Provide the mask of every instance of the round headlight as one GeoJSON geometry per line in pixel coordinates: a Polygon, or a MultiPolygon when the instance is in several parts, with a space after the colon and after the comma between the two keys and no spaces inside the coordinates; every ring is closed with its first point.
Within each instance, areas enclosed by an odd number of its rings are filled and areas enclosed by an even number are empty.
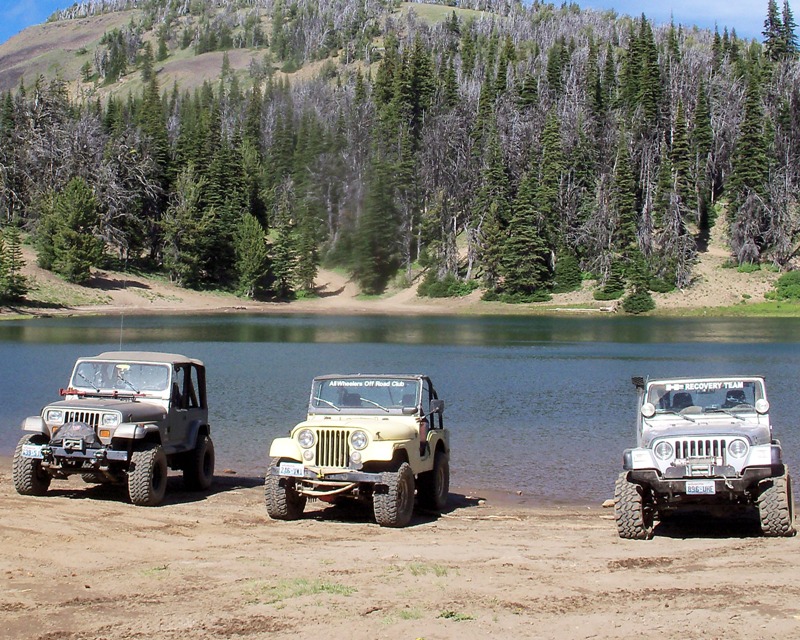
{"type": "Polygon", "coordinates": [[[63,411],[59,410],[49,410],[46,414],[46,422],[54,424],[63,424],[64,418],[63,411]]]}
{"type": "Polygon", "coordinates": [[[760,414],[766,414],[769,410],[770,404],[765,398],[761,398],[756,401],[755,407],[756,411],[760,414]]]}
{"type": "Polygon", "coordinates": [[[735,439],[729,443],[728,447],[728,451],[731,456],[735,458],[740,458],[744,457],[747,453],[748,449],[748,445],[744,440],[740,439],[735,439]]]}
{"type": "Polygon", "coordinates": [[[656,412],[656,408],[655,405],[649,402],[647,402],[642,405],[641,410],[641,414],[646,418],[650,418],[654,416],[656,412]]]}
{"type": "Polygon", "coordinates": [[[104,414],[102,420],[103,426],[114,427],[118,426],[120,422],[120,416],[117,414],[104,414]]]}
{"type": "Polygon", "coordinates": [[[670,459],[673,455],[673,449],[672,445],[668,442],[662,441],[657,444],[654,448],[654,453],[656,457],[662,460],[670,459]]]}
{"type": "Polygon", "coordinates": [[[304,429],[299,432],[297,437],[299,443],[302,448],[306,449],[310,448],[314,445],[315,441],[315,437],[313,431],[308,429],[304,429]]]}
{"type": "Polygon", "coordinates": [[[353,449],[359,450],[363,450],[367,446],[368,442],[367,434],[363,431],[357,430],[351,433],[350,439],[350,443],[353,449]]]}

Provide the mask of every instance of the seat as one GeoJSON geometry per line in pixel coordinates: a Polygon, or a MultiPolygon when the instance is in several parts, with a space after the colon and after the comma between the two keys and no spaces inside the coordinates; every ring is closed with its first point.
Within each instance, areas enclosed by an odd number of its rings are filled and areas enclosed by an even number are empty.
{"type": "Polygon", "coordinates": [[[342,406],[347,407],[361,407],[361,399],[359,394],[355,393],[345,393],[342,400],[342,406]]]}
{"type": "Polygon", "coordinates": [[[402,407],[416,407],[416,394],[405,394],[402,398],[402,407]]]}
{"type": "Polygon", "coordinates": [[[687,392],[679,392],[675,393],[672,399],[672,411],[680,411],[694,404],[691,394],[687,392]]]}
{"type": "Polygon", "coordinates": [[[725,403],[723,404],[723,408],[731,408],[742,404],[746,404],[747,402],[745,395],[744,390],[740,389],[733,389],[727,391],[725,403]]]}

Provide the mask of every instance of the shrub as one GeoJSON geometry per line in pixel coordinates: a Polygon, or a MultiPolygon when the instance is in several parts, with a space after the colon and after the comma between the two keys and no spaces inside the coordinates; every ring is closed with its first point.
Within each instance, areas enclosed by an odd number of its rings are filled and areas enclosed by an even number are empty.
{"type": "Polygon", "coordinates": [[[624,294],[624,290],[615,288],[603,287],[603,288],[596,290],[593,294],[594,299],[600,301],[605,301],[616,300],[620,298],[624,294]]]}
{"type": "Polygon", "coordinates": [[[648,281],[648,286],[649,290],[654,292],[661,293],[668,293],[675,290],[675,284],[661,278],[653,277],[648,281]]]}
{"type": "Polygon", "coordinates": [[[800,300],[800,271],[790,271],[779,277],[775,284],[775,298],[783,300],[800,300]]]}
{"type": "Polygon", "coordinates": [[[622,304],[622,308],[626,313],[635,314],[645,313],[654,309],[655,307],[655,303],[648,291],[639,291],[631,294],[625,298],[622,304]]]}
{"type": "Polygon", "coordinates": [[[756,272],[761,270],[761,266],[759,263],[745,262],[737,266],[737,271],[741,273],[751,273],[756,272]]]}
{"type": "Polygon", "coordinates": [[[452,274],[448,274],[440,280],[434,271],[429,271],[418,288],[418,296],[435,298],[458,297],[467,295],[473,291],[478,287],[477,281],[461,281],[452,274]]]}
{"type": "Polygon", "coordinates": [[[582,274],[579,263],[576,257],[572,255],[565,255],[556,262],[554,277],[553,293],[564,293],[576,290],[580,288],[582,281],[582,274]]]}

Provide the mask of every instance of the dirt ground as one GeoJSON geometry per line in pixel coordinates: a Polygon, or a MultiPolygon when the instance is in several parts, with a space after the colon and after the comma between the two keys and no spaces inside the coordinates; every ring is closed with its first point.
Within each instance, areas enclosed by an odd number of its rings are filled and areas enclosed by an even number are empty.
{"type": "Polygon", "coordinates": [[[294,522],[270,521],[263,505],[262,479],[219,475],[210,494],[183,493],[179,476],[171,479],[166,504],[156,508],[132,507],[121,488],[88,487],[79,479],[54,482],[47,497],[21,497],[14,492],[7,457],[0,468],[0,581],[0,638],[52,640],[162,638],[166,639],[269,638],[396,639],[559,638],[641,638],[768,639],[800,636],[800,557],[797,539],[764,539],[754,523],[692,520],[658,526],[652,542],[618,539],[611,510],[599,507],[528,508],[453,491],[445,514],[417,514],[408,529],[383,529],[373,523],[368,509],[334,507],[317,502],[307,507],[304,519],[294,522]]]}
{"type": "MultiPolygon", "coordinates": [[[[36,256],[27,245],[23,251],[25,263],[24,272],[33,286],[30,298],[51,300],[47,305],[0,310],[0,317],[18,314],[47,315],[104,314],[269,313],[425,315],[444,314],[502,314],[592,312],[603,313],[615,309],[615,302],[593,300],[593,283],[587,282],[581,291],[555,295],[550,302],[514,305],[480,301],[481,291],[456,299],[419,298],[416,294],[417,281],[407,288],[392,288],[380,297],[360,297],[357,285],[342,273],[321,269],[316,280],[318,297],[289,302],[266,302],[243,299],[229,294],[188,290],[173,285],[163,279],[139,277],[114,271],[94,270],[92,279],[83,286],[71,284],[36,266],[36,256]]],[[[723,266],[730,256],[722,238],[722,230],[714,228],[707,251],[701,253],[695,268],[695,277],[690,287],[665,294],[652,294],[657,306],[656,312],[678,313],[682,310],[724,307],[762,301],[780,274],[766,270],[746,274],[723,266]]]]}

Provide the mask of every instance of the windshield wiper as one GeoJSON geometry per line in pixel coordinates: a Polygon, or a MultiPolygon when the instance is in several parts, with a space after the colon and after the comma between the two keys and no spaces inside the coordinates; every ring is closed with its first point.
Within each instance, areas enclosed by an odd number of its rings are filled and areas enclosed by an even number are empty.
{"type": "Polygon", "coordinates": [[[80,377],[83,380],[93,389],[97,392],[99,393],[101,390],[91,381],[84,375],[80,372],[76,370],[76,376],[80,377]]]}
{"type": "Polygon", "coordinates": [[[377,407],[383,410],[388,413],[389,409],[378,403],[367,398],[360,398],[361,401],[364,401],[377,407]]]}
{"type": "Polygon", "coordinates": [[[136,393],[140,393],[140,391],[129,381],[124,377],[125,376],[120,374],[116,377],[120,380],[136,393]]]}
{"type": "Polygon", "coordinates": [[[325,399],[319,397],[315,397],[314,399],[315,401],[324,403],[333,408],[337,411],[341,411],[341,409],[333,403],[325,399]]]}
{"type": "Polygon", "coordinates": [[[661,410],[657,413],[663,414],[668,413],[668,414],[672,414],[680,417],[690,422],[695,423],[697,422],[693,419],[679,412],[672,410],[668,410],[664,409],[666,410],[661,410]]]}
{"type": "Polygon", "coordinates": [[[723,413],[727,415],[737,419],[741,421],[746,421],[744,418],[728,410],[721,408],[709,408],[705,409],[706,414],[710,412],[717,413],[723,413]]]}

